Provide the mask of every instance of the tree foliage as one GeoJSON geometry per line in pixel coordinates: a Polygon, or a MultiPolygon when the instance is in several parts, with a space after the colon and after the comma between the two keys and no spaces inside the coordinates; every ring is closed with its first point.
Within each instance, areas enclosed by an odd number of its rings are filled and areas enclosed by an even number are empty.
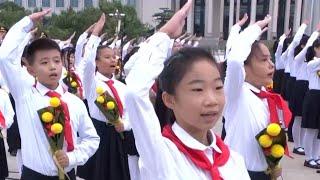
{"type": "MultiPolygon", "coordinates": [[[[131,38],[139,36],[147,31],[147,29],[139,20],[137,16],[136,12],[134,8],[130,6],[124,6],[119,2],[101,2],[99,8],[87,8],[82,11],[76,12],[71,8],[66,11],[63,11],[60,15],[54,14],[50,17],[45,18],[42,24],[38,24],[39,31],[43,31],[48,34],[49,37],[59,39],[65,39],[69,37],[73,32],[76,32],[76,38],[83,32],[92,24],[97,21],[100,16],[102,12],[106,13],[107,18],[107,22],[105,28],[105,32],[107,32],[109,37],[114,36],[117,23],[114,17],[108,17],[108,13],[114,13],[118,9],[120,13],[125,13],[126,15],[123,19],[124,23],[122,23],[123,32],[131,38]]],[[[25,16],[32,12],[28,11],[12,2],[6,2],[1,4],[0,5],[0,25],[3,25],[9,28],[15,23],[25,16]]],[[[36,9],[33,11],[38,11],[42,9],[36,9]]]]}

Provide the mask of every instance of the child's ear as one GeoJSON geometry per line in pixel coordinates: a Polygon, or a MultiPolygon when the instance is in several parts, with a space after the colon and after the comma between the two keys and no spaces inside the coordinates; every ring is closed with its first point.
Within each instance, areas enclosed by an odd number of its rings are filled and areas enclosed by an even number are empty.
{"type": "Polygon", "coordinates": [[[33,67],[29,65],[26,66],[27,68],[28,73],[34,77],[36,77],[36,75],[35,71],[33,67]]]}
{"type": "Polygon", "coordinates": [[[170,109],[173,109],[175,103],[173,95],[168,94],[167,92],[163,92],[162,95],[162,99],[165,105],[166,106],[170,109]]]}

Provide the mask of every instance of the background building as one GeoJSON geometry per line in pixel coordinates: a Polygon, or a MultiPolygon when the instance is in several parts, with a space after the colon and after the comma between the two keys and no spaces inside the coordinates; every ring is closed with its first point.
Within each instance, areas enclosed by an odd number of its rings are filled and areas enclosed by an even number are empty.
{"type": "MultiPolygon", "coordinates": [[[[18,5],[22,6],[26,9],[32,10],[36,8],[50,8],[54,11],[53,12],[58,14],[62,11],[64,11],[71,7],[72,8],[76,11],[78,11],[82,10],[87,7],[98,7],[99,3],[99,0],[8,0],[14,2],[18,5]]],[[[6,1],[4,0],[2,0],[2,1],[6,1]]],[[[0,2],[1,4],[1,0],[0,2]]]]}
{"type": "MultiPolygon", "coordinates": [[[[258,20],[263,19],[266,14],[270,14],[273,19],[272,23],[269,27],[268,33],[264,34],[263,39],[271,40],[278,37],[291,27],[294,33],[304,19],[311,19],[311,21],[306,33],[309,34],[313,31],[320,20],[320,0],[194,0],[194,3],[186,21],[186,31],[193,34],[204,37],[202,44],[215,47],[217,46],[220,40],[227,38],[230,27],[242,17],[244,13],[248,13],[251,22],[258,20]]],[[[186,0],[118,0],[124,4],[133,6],[136,8],[138,16],[142,23],[149,24],[153,26],[157,23],[153,20],[152,15],[160,11],[159,8],[168,8],[177,11],[188,1],[186,0]]],[[[56,14],[71,7],[77,11],[82,10],[87,7],[98,7],[100,1],[117,1],[115,0],[32,0],[10,0],[27,9],[33,10],[35,7],[42,8],[51,7],[56,14]]],[[[0,3],[6,1],[4,0],[0,0],[0,3]]]]}

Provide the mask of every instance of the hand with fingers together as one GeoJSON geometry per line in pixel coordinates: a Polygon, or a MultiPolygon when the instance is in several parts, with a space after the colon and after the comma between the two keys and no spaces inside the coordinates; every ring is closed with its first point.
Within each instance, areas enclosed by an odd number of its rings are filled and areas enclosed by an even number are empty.
{"type": "Polygon", "coordinates": [[[43,19],[45,15],[49,14],[51,11],[50,7],[49,9],[44,10],[39,12],[34,13],[28,16],[30,17],[30,18],[34,23],[39,22],[43,19]]]}
{"type": "Polygon", "coordinates": [[[166,33],[170,38],[174,39],[179,36],[181,35],[185,22],[185,18],[186,18],[192,6],[193,0],[188,0],[186,4],[177,12],[173,15],[173,16],[160,30],[160,32],[166,33]]]}
{"type": "Polygon", "coordinates": [[[237,24],[241,27],[247,22],[248,18],[248,16],[246,12],[243,17],[240,21],[237,22],[237,24]]]}
{"type": "Polygon", "coordinates": [[[93,29],[96,24],[96,23],[93,24],[84,31],[89,34],[90,33],[92,33],[93,29]]]}
{"type": "Polygon", "coordinates": [[[93,29],[92,34],[96,36],[100,36],[99,35],[102,31],[104,27],[106,19],[105,13],[104,12],[96,23],[93,29]]]}
{"type": "Polygon", "coordinates": [[[257,21],[255,24],[256,24],[262,29],[264,29],[266,26],[267,28],[267,26],[271,21],[271,17],[272,16],[268,15],[264,18],[264,20],[257,21]]]}

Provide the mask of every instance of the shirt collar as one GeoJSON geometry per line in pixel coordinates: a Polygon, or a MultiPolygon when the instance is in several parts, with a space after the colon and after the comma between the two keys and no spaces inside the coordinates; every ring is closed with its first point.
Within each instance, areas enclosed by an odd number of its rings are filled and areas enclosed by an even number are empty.
{"type": "Polygon", "coordinates": [[[255,87],[251,84],[247,82],[244,82],[244,86],[246,87],[255,93],[260,93],[261,89],[262,91],[266,91],[265,87],[263,87],[260,89],[259,89],[255,87]]]}
{"type": "Polygon", "coordinates": [[[206,146],[201,143],[195,139],[184,130],[179,124],[175,122],[172,126],[172,129],[175,134],[182,142],[184,144],[190,148],[199,150],[203,151],[209,148],[213,148],[215,152],[222,153],[221,149],[216,145],[216,138],[215,134],[211,131],[210,132],[212,135],[212,141],[210,145],[208,146],[206,146]]]}
{"type": "MultiPolygon", "coordinates": [[[[45,96],[47,92],[52,91],[51,89],[48,88],[41,84],[42,83],[37,82],[36,84],[36,88],[42,96],[45,96]]],[[[65,94],[64,93],[64,92],[63,88],[61,84],[59,84],[57,88],[54,90],[53,91],[54,91],[60,94],[61,95],[65,94]]]]}
{"type": "Polygon", "coordinates": [[[111,79],[105,76],[98,72],[96,72],[96,76],[99,80],[104,81],[115,80],[114,77],[115,77],[113,74],[113,77],[111,79]]]}

